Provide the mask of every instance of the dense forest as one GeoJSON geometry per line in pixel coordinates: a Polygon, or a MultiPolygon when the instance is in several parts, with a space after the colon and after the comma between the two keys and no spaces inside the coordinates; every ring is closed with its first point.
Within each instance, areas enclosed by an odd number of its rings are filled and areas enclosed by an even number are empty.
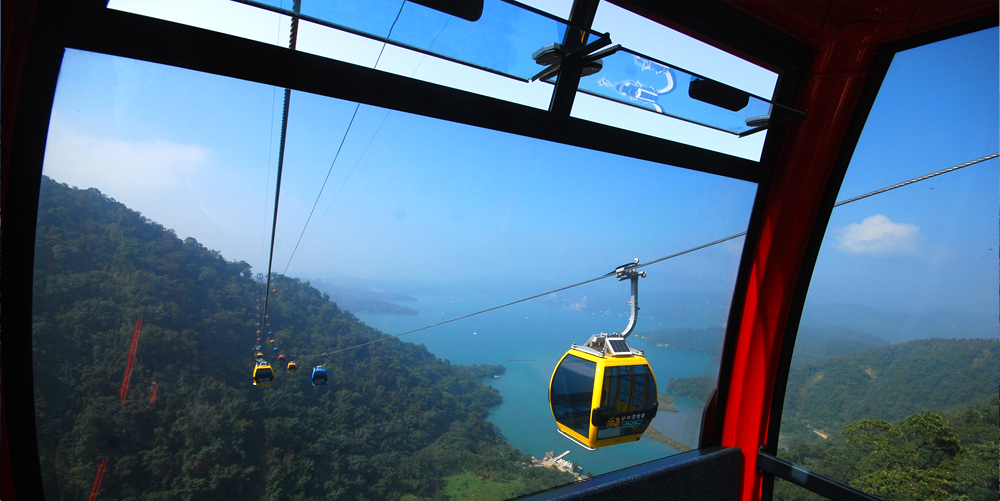
{"type": "MultiPolygon", "coordinates": [[[[915,499],[926,500],[981,501],[996,499],[1000,490],[1000,405],[998,398],[998,343],[994,340],[970,339],[925,339],[804,363],[793,363],[790,371],[780,430],[778,456],[890,501],[915,499]]],[[[814,501],[824,499],[790,483],[775,481],[775,500],[814,501]]]]}
{"type": "Polygon", "coordinates": [[[848,424],[861,419],[877,419],[896,421],[924,410],[940,412],[987,399],[998,393],[998,372],[983,369],[998,367],[998,345],[996,341],[977,339],[927,339],[876,348],[861,353],[827,358],[815,363],[793,364],[789,374],[781,425],[782,442],[805,441],[820,443],[827,441],[824,436],[837,436],[848,424]]]}
{"type": "MultiPolygon", "coordinates": [[[[997,499],[1000,486],[1000,434],[998,430],[1000,400],[994,397],[973,405],[965,406],[940,414],[925,410],[894,422],[872,419],[861,419],[846,426],[833,443],[819,445],[796,441],[789,449],[778,449],[780,457],[890,501],[918,500],[927,501],[989,501],[997,499]]],[[[775,499],[786,501],[819,501],[827,499],[779,479],[775,483],[775,499]]]]}
{"type": "Polygon", "coordinates": [[[502,367],[461,367],[437,358],[422,346],[392,339],[326,357],[322,354],[384,337],[306,283],[280,276],[274,279],[266,330],[271,330],[281,352],[298,360],[301,369],[292,375],[274,362],[277,378],[272,386],[251,386],[257,316],[264,291],[245,262],[230,261],[191,238],[184,239],[93,189],[76,190],[43,177],[39,205],[33,291],[33,356],[38,438],[47,499],[83,499],[92,488],[99,465],[107,458],[99,499],[148,500],[171,499],[446,499],[458,480],[502,485],[504,495],[516,495],[573,481],[572,475],[542,468],[523,468],[526,458],[504,441],[496,428],[486,420],[488,408],[500,403],[499,393],[479,380],[502,371],[502,367]],[[121,389],[135,324],[143,319],[128,396],[122,401],[121,389]],[[330,373],[330,386],[313,387],[309,381],[309,367],[323,362],[330,373]]]}
{"type": "MultiPolygon", "coordinates": [[[[1000,401],[998,397],[998,343],[991,339],[927,339],[886,346],[882,339],[839,328],[812,329],[805,332],[806,343],[797,346],[788,381],[779,437],[779,456],[888,500],[927,500],[982,501],[996,499],[1000,490],[1000,401]]],[[[670,378],[666,390],[674,394],[706,400],[716,386],[716,380],[708,377],[670,378]]],[[[816,501],[826,499],[779,479],[775,485],[775,500],[816,501]]],[[[677,335],[680,328],[662,334],[677,335]]]]}

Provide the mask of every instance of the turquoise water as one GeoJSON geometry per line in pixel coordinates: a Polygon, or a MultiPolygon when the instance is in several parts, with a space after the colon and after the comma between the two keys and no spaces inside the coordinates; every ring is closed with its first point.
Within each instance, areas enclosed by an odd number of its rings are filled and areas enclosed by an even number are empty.
{"type": "MultiPolygon", "coordinates": [[[[583,343],[593,334],[623,329],[627,323],[626,315],[606,315],[557,307],[535,301],[530,301],[405,336],[402,340],[425,345],[436,356],[458,364],[496,364],[505,366],[508,371],[501,377],[486,382],[499,390],[504,403],[492,410],[490,418],[511,444],[523,452],[540,458],[548,451],[572,451],[565,459],[581,464],[583,471],[600,474],[678,453],[667,445],[649,439],[588,451],[558,434],[547,400],[548,385],[553,369],[572,342],[583,343]]],[[[419,296],[417,302],[405,304],[420,311],[419,315],[405,316],[378,314],[358,314],[358,319],[391,335],[505,303],[507,298],[472,296],[419,296]]],[[[655,375],[660,392],[664,392],[669,378],[696,376],[716,377],[718,366],[709,354],[650,346],[635,335],[628,339],[633,347],[644,349],[655,375]]],[[[674,404],[680,413],[660,411],[652,424],[660,431],[688,445],[697,446],[703,405],[692,399],[678,397],[674,404]]],[[[708,327],[686,324],[670,325],[662,321],[657,327],[708,327]]]]}

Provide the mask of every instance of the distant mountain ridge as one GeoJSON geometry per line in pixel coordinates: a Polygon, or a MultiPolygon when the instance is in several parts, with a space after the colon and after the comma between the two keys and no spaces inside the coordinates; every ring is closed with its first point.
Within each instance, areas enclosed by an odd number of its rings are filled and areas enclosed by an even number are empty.
{"type": "Polygon", "coordinates": [[[817,327],[836,326],[874,334],[890,342],[895,343],[930,338],[996,338],[1000,329],[1000,321],[997,317],[951,312],[941,312],[927,311],[916,315],[884,311],[866,306],[851,304],[836,304],[824,305],[813,303],[806,303],[800,324],[804,326],[817,327]]]}
{"type": "MultiPolygon", "coordinates": [[[[862,352],[875,347],[889,345],[888,341],[872,334],[842,327],[801,327],[798,332],[792,364],[822,360],[828,357],[862,352]]],[[[636,333],[637,336],[658,347],[701,352],[710,354],[714,357],[720,357],[725,332],[725,328],[717,327],[708,329],[675,328],[636,333]]]]}
{"type": "Polygon", "coordinates": [[[329,295],[330,299],[336,303],[342,308],[353,313],[382,313],[400,315],[418,315],[418,310],[396,304],[390,301],[415,302],[416,298],[407,295],[389,292],[379,292],[352,287],[343,286],[317,279],[309,281],[311,286],[329,295]]]}

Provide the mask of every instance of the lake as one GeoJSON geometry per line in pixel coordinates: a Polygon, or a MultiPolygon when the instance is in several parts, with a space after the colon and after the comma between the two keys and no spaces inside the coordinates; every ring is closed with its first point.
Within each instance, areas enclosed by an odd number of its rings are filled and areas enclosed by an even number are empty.
{"type": "MultiPolygon", "coordinates": [[[[504,365],[507,370],[504,376],[486,381],[500,392],[504,402],[491,411],[490,419],[502,432],[505,439],[522,452],[540,458],[548,451],[571,452],[565,459],[581,464],[583,471],[601,474],[678,453],[665,444],[644,438],[634,442],[588,451],[557,433],[547,398],[548,385],[555,366],[572,342],[583,343],[593,334],[624,329],[627,323],[627,312],[620,315],[603,314],[553,306],[540,301],[530,301],[405,336],[401,340],[424,345],[437,356],[457,364],[479,364],[504,365]]],[[[506,298],[475,296],[417,296],[418,301],[405,304],[421,313],[407,316],[366,313],[355,315],[367,324],[389,334],[396,334],[502,304],[511,300],[506,298]]],[[[709,354],[651,346],[634,334],[629,339],[631,346],[644,350],[656,378],[659,391],[665,393],[669,378],[697,376],[717,377],[718,364],[709,354]]],[[[678,396],[674,404],[679,413],[660,411],[654,419],[653,426],[665,434],[688,445],[697,447],[703,405],[696,400],[678,396]]],[[[657,325],[644,328],[641,314],[636,332],[673,327],[709,327],[688,322],[673,325],[661,319],[657,325]]]]}

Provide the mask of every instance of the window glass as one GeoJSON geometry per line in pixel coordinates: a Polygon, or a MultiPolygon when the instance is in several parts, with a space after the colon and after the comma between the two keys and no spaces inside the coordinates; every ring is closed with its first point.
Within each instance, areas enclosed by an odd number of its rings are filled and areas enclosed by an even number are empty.
{"type": "MultiPolygon", "coordinates": [[[[406,497],[509,498],[678,453],[697,444],[705,397],[690,389],[702,381],[714,389],[722,338],[742,247],[739,238],[643,268],[641,314],[629,345],[643,350],[652,372],[670,382],[659,397],[659,412],[639,441],[586,451],[559,434],[549,404],[549,381],[569,347],[598,333],[620,331],[628,322],[628,285],[604,279],[448,323],[443,322],[605,274],[638,256],[645,262],[747,230],[756,184],[295,91],[290,92],[280,192],[275,193],[285,89],[95,53],[66,50],[50,123],[40,195],[33,290],[33,336],[37,431],[47,498],[86,497],[101,474],[100,497],[328,497],[395,499],[406,497]],[[274,382],[253,386],[258,347],[274,382]],[[311,374],[324,366],[328,384],[313,385],[311,374]],[[278,202],[273,258],[270,251],[276,198],[278,202]],[[269,262],[274,273],[269,288],[265,286],[269,262]]],[[[644,379],[626,387],[628,405],[650,402],[655,386],[644,379]]]]}
{"type": "Polygon", "coordinates": [[[596,363],[592,362],[570,355],[565,358],[556,371],[553,377],[551,398],[553,410],[556,420],[564,424],[585,437],[589,434],[591,407],[596,363]]]}
{"type": "MultiPolygon", "coordinates": [[[[527,81],[544,68],[533,60],[533,54],[544,47],[563,41],[570,2],[542,1],[531,7],[503,0],[486,0],[481,18],[473,22],[413,3],[396,0],[363,2],[303,0],[295,50],[537,108],[548,109],[554,88],[551,79],[527,81]]],[[[604,59],[605,70],[583,79],[571,114],[576,117],[755,161],[759,161],[767,130],[742,138],[735,135],[753,130],[762,117],[769,115],[777,74],[607,2],[601,2],[593,24],[598,33],[609,32],[613,41],[637,53],[622,52],[604,59]],[[721,108],[715,86],[688,85],[694,80],[702,81],[704,77],[732,86],[721,108]],[[646,56],[673,65],[674,69],[665,73],[646,56]],[[661,81],[664,75],[676,74],[677,90],[661,81]],[[652,72],[637,70],[633,61],[640,58],[645,69],[654,68],[652,72]],[[734,89],[737,93],[735,105],[731,95],[734,89]]],[[[151,0],[110,0],[109,8],[181,23],[284,47],[289,46],[292,0],[207,0],[203,2],[151,0]]]]}
{"type": "Polygon", "coordinates": [[[616,412],[626,412],[650,408],[653,401],[652,394],[647,391],[648,387],[652,386],[648,366],[625,366],[623,367],[610,367],[605,370],[605,377],[602,392],[602,406],[613,405],[616,412]]]}
{"type": "MultiPolygon", "coordinates": [[[[594,32],[610,32],[613,41],[635,51],[766,99],[772,98],[778,74],[766,69],[608,2],[600,2],[593,24],[594,32]]],[[[605,100],[581,91],[576,97],[572,114],[580,118],[683,143],[755,161],[759,161],[767,131],[740,138],[729,133],[705,127],[656,113],[650,113],[636,108],[605,100]]],[[[643,85],[663,89],[662,76],[640,71],[634,81],[643,85]]],[[[590,90],[596,90],[596,82],[606,76],[613,83],[624,81],[618,74],[605,75],[607,70],[593,76],[590,90]]],[[[649,105],[647,101],[634,100],[634,104],[649,105]]],[[[582,87],[587,87],[587,82],[583,82],[582,87]]]]}
{"type": "Polygon", "coordinates": [[[229,0],[109,0],[108,7],[113,9],[156,18],[232,35],[269,44],[288,47],[290,17],[229,0]]]}
{"type": "MultiPolygon", "coordinates": [[[[998,160],[993,159],[835,208],[816,265],[796,341],[784,403],[779,440],[779,456],[886,499],[992,499],[997,496],[998,384],[998,273],[998,160]]],[[[992,28],[896,54],[874,105],[845,178],[839,199],[843,200],[997,152],[998,75],[997,30],[992,28]]],[[[777,499],[811,499],[816,496],[779,480],[774,488],[777,499]]]]}

